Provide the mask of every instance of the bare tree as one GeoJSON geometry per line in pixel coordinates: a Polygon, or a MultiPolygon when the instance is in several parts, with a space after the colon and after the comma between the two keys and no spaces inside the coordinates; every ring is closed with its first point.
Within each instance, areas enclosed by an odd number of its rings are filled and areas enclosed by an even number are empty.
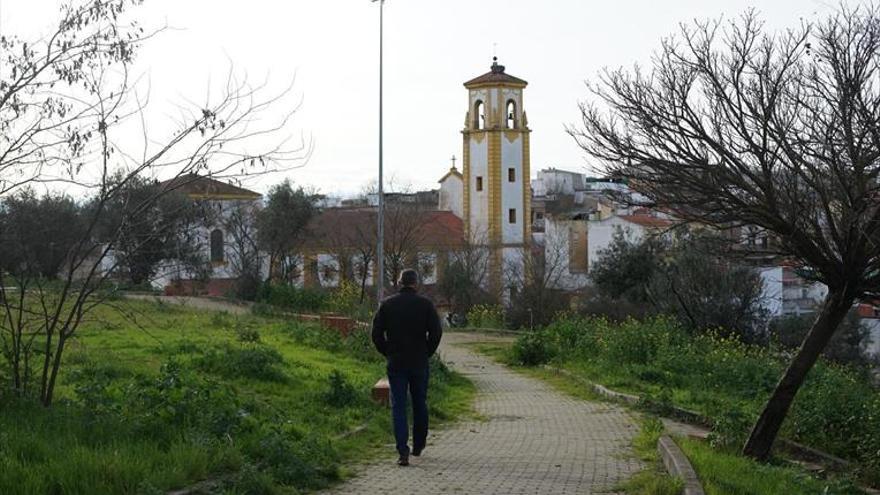
{"type": "Polygon", "coordinates": [[[777,252],[808,270],[812,279],[828,285],[828,295],[810,330],[761,413],[742,452],[746,455],[765,460],[799,388],[856,299],[880,296],[880,210],[878,179],[880,172],[880,12],[875,4],[852,9],[845,7],[828,18],[779,33],[766,33],[761,21],[751,12],[732,22],[704,22],[682,27],[681,35],[664,41],[649,75],[639,69],[606,71],[592,90],[601,104],[581,104],[583,128],[569,130],[584,150],[609,164],[607,171],[629,179],[632,186],[660,207],[666,208],[684,220],[725,229],[756,225],[778,238],[777,252]]]}
{"type": "Polygon", "coordinates": [[[465,315],[472,306],[479,304],[494,302],[488,292],[490,249],[483,240],[484,236],[473,235],[464,239],[462,245],[449,253],[449,258],[440,277],[439,290],[441,294],[451,305],[453,312],[461,316],[465,315]]]}
{"type": "Polygon", "coordinates": [[[284,103],[285,93],[265,98],[266,85],[255,87],[230,73],[223,90],[201,105],[187,104],[178,108],[180,118],[170,126],[172,134],[149,133],[144,112],[146,104],[128,74],[136,51],[149,36],[131,18],[130,8],[142,1],[92,0],[63,8],[58,28],[37,44],[6,38],[0,42],[0,58],[4,59],[0,80],[0,192],[7,193],[26,183],[62,182],[92,198],[81,234],[66,247],[66,262],[58,281],[48,284],[46,278],[25,267],[10,267],[0,273],[0,344],[15,395],[34,395],[47,407],[52,403],[64,349],[94,306],[108,302],[104,285],[120,262],[113,254],[122,232],[172,189],[164,186],[129,203],[116,229],[98,239],[98,225],[127,185],[143,177],[161,175],[170,179],[197,174],[225,177],[292,168],[307,156],[309,147],[304,144],[290,148],[275,134],[284,129],[295,110],[283,111],[276,122],[261,114],[284,103]],[[137,151],[121,144],[139,124],[144,146],[137,151]],[[261,152],[247,152],[245,146],[260,146],[261,152]]]}
{"type": "Polygon", "coordinates": [[[229,235],[229,251],[225,256],[235,280],[235,288],[236,296],[245,300],[255,300],[262,278],[264,259],[258,245],[257,230],[258,206],[256,202],[244,200],[231,203],[225,207],[229,210],[223,213],[220,222],[223,226],[223,231],[229,235]]]}
{"type": "Polygon", "coordinates": [[[565,278],[569,272],[569,248],[567,230],[557,229],[546,233],[542,244],[528,244],[521,251],[517,259],[509,260],[504,265],[505,278],[511,285],[509,320],[515,326],[527,326],[543,325],[549,322],[558,312],[567,308],[568,302],[560,290],[565,287],[565,278]]]}

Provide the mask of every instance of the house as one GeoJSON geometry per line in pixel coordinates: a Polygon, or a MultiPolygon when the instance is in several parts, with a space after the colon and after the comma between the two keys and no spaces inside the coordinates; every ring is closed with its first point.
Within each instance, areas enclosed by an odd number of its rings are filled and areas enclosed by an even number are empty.
{"type": "MultiPolygon", "coordinates": [[[[169,294],[194,294],[220,296],[228,294],[236,282],[245,254],[240,244],[242,233],[255,232],[255,225],[250,221],[261,206],[262,194],[210,177],[193,174],[187,174],[159,183],[164,190],[182,193],[191,200],[201,204],[205,213],[203,223],[195,228],[196,243],[203,251],[203,256],[208,264],[207,273],[196,273],[177,260],[167,260],[161,267],[153,283],[154,287],[165,290],[169,294]]],[[[251,255],[260,256],[255,250],[251,255]]]]}
{"type": "MultiPolygon", "coordinates": [[[[361,287],[373,287],[377,281],[376,263],[377,209],[372,207],[350,208],[330,208],[322,211],[309,223],[303,243],[289,261],[289,266],[294,267],[289,276],[292,284],[300,287],[323,288],[337,288],[345,280],[361,287]]],[[[442,277],[442,270],[449,258],[449,254],[462,246],[464,241],[463,220],[452,212],[425,208],[407,203],[399,204],[391,203],[386,209],[384,242],[386,278],[392,285],[402,269],[414,267],[419,271],[423,287],[430,293],[442,277]]]]}

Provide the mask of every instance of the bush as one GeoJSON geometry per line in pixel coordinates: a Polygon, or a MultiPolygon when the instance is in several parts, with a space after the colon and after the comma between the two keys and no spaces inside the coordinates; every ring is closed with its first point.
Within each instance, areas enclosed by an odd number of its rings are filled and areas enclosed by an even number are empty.
{"type": "Polygon", "coordinates": [[[259,459],[274,478],[283,484],[302,489],[314,490],[327,486],[328,482],[339,478],[338,464],[339,460],[329,444],[310,437],[297,438],[297,436],[279,431],[273,431],[263,437],[253,455],[259,459]]]}
{"type": "Polygon", "coordinates": [[[260,335],[258,330],[243,322],[239,321],[236,325],[235,329],[237,340],[243,343],[258,343],[260,340],[260,335]]]}
{"type": "Polygon", "coordinates": [[[91,413],[119,421],[117,428],[132,429],[136,435],[145,435],[170,441],[180,432],[188,430],[208,435],[212,438],[220,438],[240,429],[242,417],[238,399],[232,390],[215,382],[203,379],[173,359],[161,365],[158,377],[136,377],[118,389],[110,388],[109,381],[103,380],[94,381],[95,375],[86,374],[76,378],[76,394],[82,404],[90,409],[91,413]]]}
{"type": "Polygon", "coordinates": [[[203,370],[228,378],[234,379],[241,377],[264,381],[284,382],[288,378],[279,367],[283,362],[283,357],[274,349],[263,346],[257,346],[238,348],[227,345],[209,349],[204,355],[195,360],[196,365],[203,370]]]}
{"type": "Polygon", "coordinates": [[[328,306],[328,294],[321,289],[301,288],[289,285],[264,283],[261,288],[257,300],[264,303],[293,312],[316,313],[327,310],[328,306]]]}
{"type": "Polygon", "coordinates": [[[356,403],[358,398],[357,389],[349,382],[344,374],[335,368],[331,372],[328,378],[328,388],[323,394],[323,400],[328,404],[335,407],[343,407],[350,406],[356,403]]]}
{"type": "Polygon", "coordinates": [[[517,339],[513,346],[513,358],[516,363],[525,366],[536,366],[545,364],[550,361],[552,357],[547,345],[545,337],[539,332],[528,332],[517,339]]]}
{"type": "Polygon", "coordinates": [[[468,326],[475,328],[503,328],[504,324],[503,311],[501,307],[496,305],[485,305],[481,304],[472,307],[467,314],[468,326]]]}

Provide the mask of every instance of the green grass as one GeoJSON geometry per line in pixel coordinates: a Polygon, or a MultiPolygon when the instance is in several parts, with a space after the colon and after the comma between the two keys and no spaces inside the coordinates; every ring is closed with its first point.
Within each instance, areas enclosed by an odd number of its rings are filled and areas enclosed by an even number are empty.
{"type": "MultiPolygon", "coordinates": [[[[694,465],[708,495],[810,495],[815,494],[838,495],[863,494],[846,478],[828,481],[817,478],[799,467],[761,464],[733,453],[720,451],[699,440],[676,438],[676,441],[694,465]]],[[[674,495],[681,492],[681,480],[668,475],[662,465],[657,448],[657,440],[663,432],[663,425],[655,416],[644,416],[639,434],[633,440],[633,454],[647,464],[647,468],[614,488],[630,495],[674,495]]],[[[566,376],[545,368],[517,366],[511,344],[493,343],[471,345],[475,350],[511,367],[518,372],[543,380],[562,392],[586,400],[605,400],[601,396],[566,376]]],[[[600,364],[591,362],[564,363],[564,367],[584,377],[593,379],[613,377],[615,373],[602,370],[600,364]]],[[[617,375],[620,381],[608,380],[612,389],[645,392],[641,387],[627,388],[620,383],[631,383],[623,376],[617,375]]]]}
{"type": "MultiPolygon", "coordinates": [[[[371,456],[390,441],[390,412],[369,400],[371,385],[384,374],[384,363],[373,350],[365,331],[344,340],[326,330],[276,318],[228,315],[148,302],[118,302],[129,316],[107,307],[97,309],[68,348],[54,405],[47,410],[28,400],[0,398],[0,493],[61,493],[68,494],[163,493],[208,480],[211,493],[298,493],[324,487],[346,477],[352,465],[371,456]],[[360,427],[366,428],[354,435],[344,435],[360,427]]],[[[433,361],[430,408],[434,424],[470,413],[474,389],[470,382],[433,361]]]]}
{"type": "Polygon", "coordinates": [[[797,468],[762,464],[738,455],[719,452],[700,440],[687,438],[675,439],[693,465],[708,495],[776,495],[780,494],[801,495],[826,494],[830,495],[859,494],[864,493],[845,481],[832,482],[817,479],[797,468]]]}

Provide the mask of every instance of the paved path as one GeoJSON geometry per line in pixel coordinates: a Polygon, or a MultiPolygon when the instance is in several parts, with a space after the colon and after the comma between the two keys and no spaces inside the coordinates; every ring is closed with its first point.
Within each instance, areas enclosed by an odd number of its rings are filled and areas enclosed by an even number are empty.
{"type": "Polygon", "coordinates": [[[432,433],[422,458],[411,458],[411,466],[403,469],[395,465],[396,454],[390,444],[388,456],[360,470],[360,475],[326,494],[407,494],[418,495],[441,494],[495,494],[514,495],[611,493],[613,486],[639,470],[642,465],[629,454],[630,440],[637,430],[634,420],[626,410],[609,404],[588,402],[566,396],[543,382],[516,373],[459,345],[492,338],[451,333],[444,336],[441,354],[453,368],[469,377],[477,385],[476,409],[487,421],[464,421],[432,433]]]}

